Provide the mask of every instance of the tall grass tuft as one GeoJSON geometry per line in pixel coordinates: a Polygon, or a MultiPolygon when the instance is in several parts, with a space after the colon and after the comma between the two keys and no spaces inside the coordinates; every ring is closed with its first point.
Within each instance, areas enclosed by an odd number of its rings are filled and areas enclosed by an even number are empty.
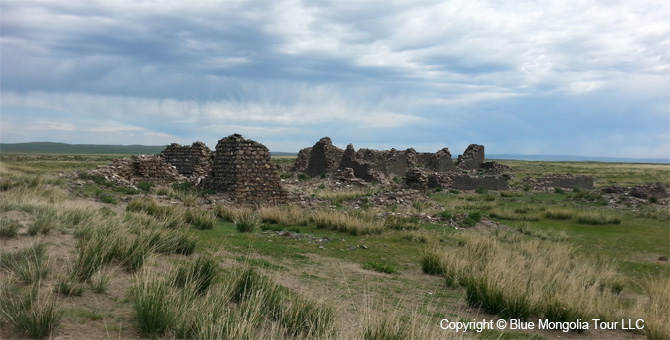
{"type": "Polygon", "coordinates": [[[330,210],[319,210],[312,213],[311,220],[315,223],[317,228],[324,229],[331,229],[344,232],[347,232],[353,235],[380,234],[385,228],[384,223],[372,218],[352,216],[340,211],[330,210]]]}
{"type": "Polygon", "coordinates": [[[15,274],[19,280],[30,284],[38,282],[47,277],[49,272],[48,261],[48,257],[46,254],[46,245],[43,243],[36,243],[13,252],[0,253],[0,268],[3,268],[15,274]]]}
{"type": "Polygon", "coordinates": [[[369,317],[363,328],[363,338],[366,340],[404,340],[410,338],[410,328],[395,312],[390,314],[382,314],[375,317],[369,317]]]}
{"type": "Polygon", "coordinates": [[[233,222],[241,215],[246,215],[251,213],[251,209],[243,207],[239,208],[225,205],[217,204],[214,209],[214,211],[217,217],[226,222],[233,222]]]}
{"type": "Polygon", "coordinates": [[[58,304],[56,296],[49,294],[40,294],[36,289],[32,289],[27,295],[21,294],[17,294],[9,284],[3,284],[0,288],[0,319],[16,328],[20,330],[32,338],[40,339],[50,335],[55,328],[59,325],[63,315],[63,311],[58,304]]]}
{"type": "Polygon", "coordinates": [[[644,332],[648,339],[670,339],[670,321],[668,315],[668,310],[670,310],[670,282],[666,279],[656,279],[648,278],[643,281],[642,286],[644,293],[649,299],[641,303],[638,303],[635,309],[636,315],[641,315],[645,322],[644,332]]]}
{"type": "Polygon", "coordinates": [[[275,207],[277,206],[269,207],[261,207],[258,212],[263,222],[286,225],[305,225],[308,220],[300,207],[292,205],[285,205],[287,206],[275,207]]]}
{"type": "Polygon", "coordinates": [[[151,337],[161,337],[165,332],[175,321],[177,311],[171,308],[170,293],[170,288],[166,283],[155,276],[151,277],[145,275],[142,279],[137,279],[133,287],[133,295],[134,299],[133,306],[140,330],[145,335],[151,337]]]}
{"type": "Polygon", "coordinates": [[[619,294],[621,287],[611,263],[600,262],[595,259],[578,255],[572,247],[563,243],[550,243],[537,240],[514,239],[514,246],[500,242],[486,235],[465,234],[456,236],[455,246],[436,249],[424,256],[425,261],[440,263],[448,285],[465,286],[467,299],[471,305],[480,306],[485,310],[505,318],[527,318],[534,315],[543,316],[553,321],[562,321],[566,318],[589,318],[614,319],[622,304],[619,294]],[[560,296],[560,306],[557,302],[556,296],[560,296]]]}
{"type": "Polygon", "coordinates": [[[187,209],[184,214],[184,220],[189,224],[193,225],[195,228],[200,230],[211,229],[213,228],[216,221],[216,217],[212,212],[198,209],[187,209]]]}
{"type": "Polygon", "coordinates": [[[1,217],[0,220],[0,238],[13,238],[17,236],[18,231],[21,226],[19,221],[11,218],[1,217]]]}
{"type": "Polygon", "coordinates": [[[255,212],[249,211],[242,213],[238,213],[233,222],[236,226],[236,227],[239,232],[251,232],[260,227],[261,223],[261,219],[259,215],[255,212]]]}
{"type": "Polygon", "coordinates": [[[280,323],[286,330],[287,335],[290,337],[320,338],[333,333],[334,329],[334,309],[326,304],[302,298],[294,297],[289,304],[284,306],[281,314],[280,323]]]}
{"type": "Polygon", "coordinates": [[[214,282],[218,273],[218,265],[216,261],[210,257],[206,256],[200,256],[197,260],[183,265],[177,268],[172,274],[173,278],[172,282],[174,286],[182,288],[189,285],[193,286],[199,294],[204,294],[214,282]]]}
{"type": "Polygon", "coordinates": [[[585,211],[587,212],[582,212],[577,215],[577,220],[579,224],[594,225],[621,224],[621,218],[617,216],[613,216],[611,213],[595,211],[585,211]]]}

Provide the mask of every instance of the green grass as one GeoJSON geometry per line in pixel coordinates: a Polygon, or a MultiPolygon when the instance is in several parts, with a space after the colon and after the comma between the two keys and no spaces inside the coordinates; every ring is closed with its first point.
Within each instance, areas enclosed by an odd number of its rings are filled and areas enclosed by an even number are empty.
{"type": "Polygon", "coordinates": [[[362,265],[363,269],[373,270],[381,273],[394,274],[398,273],[398,271],[395,265],[388,263],[368,262],[362,265]]]}
{"type": "Polygon", "coordinates": [[[0,268],[12,272],[19,280],[29,284],[36,283],[47,277],[49,273],[48,258],[46,251],[46,243],[36,243],[12,252],[0,252],[0,268]]]}

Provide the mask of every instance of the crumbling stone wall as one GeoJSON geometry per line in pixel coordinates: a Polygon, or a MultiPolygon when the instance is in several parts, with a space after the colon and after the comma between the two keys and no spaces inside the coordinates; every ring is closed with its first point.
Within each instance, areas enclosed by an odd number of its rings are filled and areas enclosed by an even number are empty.
{"type": "Polygon", "coordinates": [[[310,157],[311,155],[312,147],[307,147],[309,148],[304,148],[299,151],[296,160],[290,170],[290,171],[299,172],[305,172],[308,166],[310,157]]]}
{"type": "Polygon", "coordinates": [[[544,177],[528,177],[524,179],[524,183],[534,188],[552,187],[567,188],[573,188],[575,187],[583,189],[593,189],[594,178],[590,176],[580,175],[574,175],[567,173],[569,174],[555,174],[544,177]]]}
{"type": "Polygon", "coordinates": [[[333,172],[338,168],[343,154],[343,150],[333,145],[331,139],[328,137],[322,137],[312,148],[309,158],[309,162],[304,172],[311,176],[316,176],[333,172]]]}
{"type": "Polygon", "coordinates": [[[184,175],[192,182],[197,184],[210,174],[212,162],[212,154],[209,148],[203,142],[195,142],[190,146],[185,146],[175,143],[170,144],[160,155],[167,162],[174,166],[180,174],[184,175]]]}
{"type": "Polygon", "coordinates": [[[606,187],[601,190],[603,193],[612,194],[628,195],[634,197],[642,199],[647,199],[651,197],[654,197],[658,199],[666,198],[670,197],[667,187],[661,182],[656,182],[654,183],[648,183],[643,185],[628,187],[616,186],[612,186],[606,187]]]}
{"type": "Polygon", "coordinates": [[[148,182],[160,185],[169,185],[176,182],[182,182],[187,179],[178,173],[175,167],[167,163],[160,157],[153,155],[135,155],[129,158],[116,159],[109,164],[104,166],[100,166],[96,169],[89,172],[93,175],[99,175],[112,182],[118,185],[126,187],[132,187],[141,182],[148,182]]]}
{"type": "Polygon", "coordinates": [[[509,189],[506,178],[507,177],[495,175],[473,176],[461,174],[457,174],[452,177],[452,181],[450,187],[457,190],[475,190],[479,188],[496,191],[509,189]]]}
{"type": "Polygon", "coordinates": [[[207,182],[209,187],[219,192],[229,193],[235,202],[241,204],[278,204],[285,203],[287,199],[287,193],[281,185],[277,166],[272,162],[268,148],[261,144],[252,140],[247,140],[237,133],[220,140],[217,144],[210,177],[207,182]]]}
{"type": "Polygon", "coordinates": [[[463,154],[458,157],[456,164],[458,167],[464,170],[475,170],[479,168],[484,162],[485,156],[484,149],[484,145],[470,144],[466,149],[463,154]]]}
{"type": "Polygon", "coordinates": [[[433,154],[429,154],[425,167],[433,171],[440,172],[453,172],[458,171],[454,163],[450,152],[448,148],[444,148],[433,154]]]}
{"type": "Polygon", "coordinates": [[[373,182],[375,181],[380,182],[382,178],[381,174],[376,171],[371,163],[366,161],[366,158],[363,156],[359,158],[359,154],[354,150],[353,144],[349,144],[343,153],[338,168],[341,169],[351,168],[354,172],[355,176],[369,182],[373,182]]]}

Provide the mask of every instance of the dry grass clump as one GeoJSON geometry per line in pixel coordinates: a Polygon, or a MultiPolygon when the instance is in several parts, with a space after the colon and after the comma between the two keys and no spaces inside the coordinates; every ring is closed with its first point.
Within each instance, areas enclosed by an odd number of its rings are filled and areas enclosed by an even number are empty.
{"type": "Polygon", "coordinates": [[[184,218],[185,222],[191,224],[197,229],[203,230],[208,229],[212,229],[216,221],[216,216],[212,212],[204,210],[198,209],[189,209],[184,212],[184,218]]]}
{"type": "Polygon", "coordinates": [[[34,284],[47,277],[49,272],[48,257],[46,254],[46,243],[32,243],[34,244],[12,252],[0,252],[0,268],[7,271],[16,276],[18,280],[30,284],[34,284]]]}
{"type": "Polygon", "coordinates": [[[563,321],[593,318],[612,320],[617,317],[621,306],[619,293],[622,288],[616,273],[610,264],[577,255],[571,246],[560,243],[549,243],[538,240],[520,241],[511,246],[489,238],[485,235],[464,234],[456,238],[456,247],[436,248],[425,255],[422,261],[422,266],[427,273],[444,273],[448,285],[458,285],[466,287],[466,297],[469,304],[482,307],[486,311],[504,318],[516,318],[525,319],[533,315],[542,316],[553,321],[563,321]]]}
{"type": "Polygon", "coordinates": [[[303,209],[298,206],[292,205],[287,205],[279,207],[275,206],[269,207],[262,207],[258,209],[258,213],[263,221],[264,222],[284,225],[288,226],[295,225],[306,225],[308,221],[308,218],[305,214],[303,209]]]}
{"type": "Polygon", "coordinates": [[[530,221],[537,221],[541,218],[536,214],[531,214],[524,210],[518,208],[516,209],[496,207],[491,210],[490,214],[488,215],[492,218],[507,220],[530,221]]]}
{"type": "Polygon", "coordinates": [[[550,219],[559,220],[568,220],[572,219],[574,215],[574,211],[570,209],[562,208],[548,208],[545,212],[545,217],[550,219]]]}
{"type": "Polygon", "coordinates": [[[515,227],[516,231],[522,234],[532,237],[538,238],[544,240],[559,242],[567,241],[569,238],[568,234],[564,231],[560,230],[547,230],[539,229],[533,226],[530,223],[526,222],[519,226],[515,227]]]}
{"type": "Polygon", "coordinates": [[[370,196],[376,192],[375,188],[349,188],[351,189],[339,190],[316,190],[312,193],[316,196],[329,200],[333,204],[338,204],[343,202],[361,197],[370,196]]]}
{"type": "Polygon", "coordinates": [[[18,231],[21,226],[20,222],[14,219],[5,217],[0,217],[0,238],[13,238],[17,236],[18,231]]]}
{"type": "Polygon", "coordinates": [[[236,227],[239,232],[251,232],[260,227],[262,222],[261,218],[258,213],[250,210],[246,211],[241,211],[237,213],[237,215],[233,221],[236,227]]]}
{"type": "Polygon", "coordinates": [[[647,299],[641,303],[636,304],[635,315],[639,315],[644,319],[645,325],[644,332],[648,339],[670,339],[670,316],[667,314],[670,309],[670,282],[666,279],[654,279],[648,278],[642,283],[642,287],[647,299]]]}
{"type": "Polygon", "coordinates": [[[156,274],[146,271],[137,276],[133,291],[133,305],[140,329],[145,336],[160,337],[172,334],[178,338],[215,338],[232,339],[243,338],[248,339],[296,337],[301,338],[322,338],[334,334],[334,311],[329,305],[301,297],[284,287],[277,285],[274,281],[250,268],[238,270],[230,278],[220,281],[216,279],[216,265],[209,257],[177,268],[170,277],[160,277],[156,274]]]}
{"type": "Polygon", "coordinates": [[[317,228],[324,229],[331,229],[344,232],[347,232],[353,235],[378,234],[382,232],[385,228],[384,223],[371,217],[361,216],[352,216],[344,212],[335,210],[319,210],[313,212],[310,217],[311,221],[315,223],[317,228]]]}
{"type": "Polygon", "coordinates": [[[598,211],[591,210],[577,214],[577,220],[579,224],[596,225],[619,224],[621,223],[621,218],[612,214],[613,213],[598,211]]]}
{"type": "Polygon", "coordinates": [[[214,211],[217,217],[226,222],[231,222],[235,221],[238,216],[243,215],[248,215],[253,211],[247,207],[236,207],[218,204],[214,207],[214,211]]]}
{"type": "Polygon", "coordinates": [[[25,334],[32,338],[40,339],[50,335],[53,329],[55,329],[59,324],[63,315],[63,310],[59,305],[56,296],[52,294],[41,294],[37,288],[37,286],[33,286],[28,293],[22,293],[20,289],[8,282],[3,282],[0,288],[0,321],[5,322],[20,330],[25,334]]]}

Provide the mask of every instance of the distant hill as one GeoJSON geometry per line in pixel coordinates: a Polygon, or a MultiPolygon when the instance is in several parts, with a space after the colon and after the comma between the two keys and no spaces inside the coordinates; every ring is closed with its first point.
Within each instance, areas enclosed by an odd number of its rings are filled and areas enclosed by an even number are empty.
{"type": "Polygon", "coordinates": [[[157,154],[164,150],[167,146],[121,145],[102,145],[80,144],[52,143],[53,142],[33,142],[29,143],[0,143],[0,152],[35,153],[52,153],[75,154],[157,154]]]}

